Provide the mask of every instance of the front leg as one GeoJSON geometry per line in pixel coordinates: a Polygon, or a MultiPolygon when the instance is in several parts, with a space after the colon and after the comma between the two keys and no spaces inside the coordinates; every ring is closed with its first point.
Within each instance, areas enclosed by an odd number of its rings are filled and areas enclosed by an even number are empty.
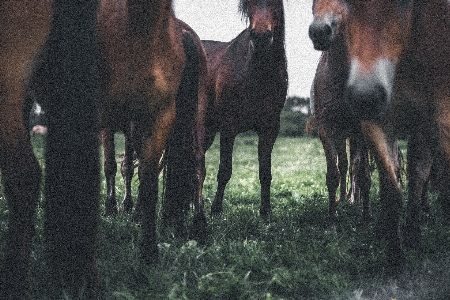
{"type": "Polygon", "coordinates": [[[324,126],[319,126],[319,137],[321,141],[325,156],[327,168],[326,171],[326,184],[328,192],[329,209],[328,213],[329,215],[328,219],[331,226],[335,226],[338,224],[337,205],[336,192],[339,185],[339,179],[340,177],[338,165],[338,158],[335,143],[335,139],[329,136],[328,131],[324,126]]]}
{"type": "Polygon", "coordinates": [[[224,192],[225,188],[231,177],[232,173],[232,157],[233,147],[236,135],[234,133],[228,132],[222,130],[220,136],[220,162],[219,169],[217,177],[218,186],[215,197],[211,207],[211,215],[220,215],[223,211],[223,202],[224,192]]]}
{"type": "Polygon", "coordinates": [[[174,121],[175,113],[175,109],[173,105],[172,107],[158,115],[155,123],[151,124],[144,122],[141,124],[135,124],[135,139],[139,139],[134,143],[139,159],[139,188],[137,204],[137,216],[141,223],[142,228],[141,257],[146,264],[150,264],[158,261],[158,255],[156,225],[157,219],[156,210],[158,199],[159,162],[174,121]]]}
{"type": "Polygon", "coordinates": [[[404,254],[401,246],[400,227],[400,215],[402,208],[402,194],[397,177],[399,165],[398,158],[398,148],[397,141],[386,133],[389,131],[374,122],[362,121],[362,130],[368,147],[373,154],[376,161],[380,179],[380,194],[381,210],[380,219],[378,223],[378,234],[387,241],[387,247],[386,251],[387,261],[387,266],[392,273],[404,264],[404,254]]]}
{"type": "Polygon", "coordinates": [[[405,246],[416,248],[420,245],[420,218],[421,202],[424,191],[426,192],[426,184],[430,174],[433,158],[430,143],[424,135],[420,133],[417,133],[410,136],[408,143],[407,159],[408,188],[408,198],[406,220],[404,235],[405,246]]]}
{"type": "Polygon", "coordinates": [[[260,214],[263,219],[269,219],[272,213],[272,210],[270,200],[270,190],[272,178],[271,167],[271,155],[279,130],[279,120],[274,126],[260,130],[258,130],[258,134],[259,138],[258,147],[259,173],[259,177],[261,188],[261,199],[260,214]]]}

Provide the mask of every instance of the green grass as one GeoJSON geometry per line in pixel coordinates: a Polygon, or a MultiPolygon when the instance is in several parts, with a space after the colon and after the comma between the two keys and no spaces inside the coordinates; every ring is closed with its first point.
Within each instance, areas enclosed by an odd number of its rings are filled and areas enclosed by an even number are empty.
{"type": "MultiPolygon", "coordinates": [[[[278,138],[273,151],[273,179],[271,188],[273,215],[269,223],[259,218],[260,191],[257,160],[257,137],[247,135],[238,137],[234,148],[233,175],[225,192],[224,213],[220,218],[208,219],[209,237],[206,246],[199,246],[196,242],[176,239],[168,232],[161,233],[159,238],[160,260],[155,266],[144,266],[139,259],[140,227],[130,221],[130,216],[122,213],[116,218],[102,218],[98,258],[104,299],[356,299],[444,299],[449,294],[450,264],[450,229],[442,225],[442,217],[435,193],[431,195],[431,212],[422,215],[423,247],[422,251],[406,251],[407,262],[404,272],[396,278],[385,277],[383,246],[374,236],[374,225],[364,226],[361,221],[361,207],[343,202],[339,203],[340,230],[336,231],[327,227],[327,192],[325,184],[325,160],[320,140],[311,138],[278,138]]],[[[34,299],[43,299],[42,252],[42,211],[39,207],[37,215],[37,230],[32,257],[31,286],[35,292],[34,299]]],[[[207,153],[207,175],[204,187],[205,204],[208,215],[215,192],[219,158],[218,137],[207,153]]],[[[7,210],[3,196],[0,200],[0,237],[4,236],[6,228],[5,221],[7,210]]],[[[371,195],[375,221],[378,215],[378,190],[375,173],[371,195]]],[[[123,183],[118,170],[116,185],[118,200],[123,197],[123,183]]],[[[37,137],[33,140],[38,157],[42,157],[42,138],[37,137]]],[[[123,137],[116,134],[117,155],[123,150],[123,137]]],[[[133,196],[137,195],[138,181],[133,180],[133,196]]],[[[1,237],[1,252],[4,245],[1,237]]],[[[102,199],[104,202],[104,183],[102,199]]]]}

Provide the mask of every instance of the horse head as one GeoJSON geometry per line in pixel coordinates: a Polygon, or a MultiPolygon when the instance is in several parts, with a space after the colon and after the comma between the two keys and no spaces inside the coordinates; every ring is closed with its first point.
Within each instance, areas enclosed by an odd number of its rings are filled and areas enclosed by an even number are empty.
{"type": "Polygon", "coordinates": [[[343,28],[348,14],[348,7],[344,0],[313,0],[313,13],[314,19],[309,28],[309,36],[313,43],[315,50],[326,51],[332,45],[336,37],[343,32],[343,28]]]}
{"type": "Polygon", "coordinates": [[[350,67],[346,91],[346,98],[354,114],[363,119],[372,119],[382,116],[387,110],[391,102],[395,76],[400,59],[409,45],[413,20],[413,0],[380,0],[376,1],[356,0],[346,0],[348,5],[349,13],[346,26],[345,35],[350,67]]]}
{"type": "Polygon", "coordinates": [[[246,17],[249,21],[250,43],[251,47],[257,52],[267,50],[272,46],[279,30],[279,28],[284,28],[284,17],[283,0],[240,0],[240,11],[244,17],[246,17]]]}

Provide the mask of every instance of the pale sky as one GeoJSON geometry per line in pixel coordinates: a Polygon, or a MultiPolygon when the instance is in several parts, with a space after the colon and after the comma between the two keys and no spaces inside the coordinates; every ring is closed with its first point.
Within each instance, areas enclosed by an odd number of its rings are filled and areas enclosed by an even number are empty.
{"type": "MultiPolygon", "coordinates": [[[[309,97],[310,89],[320,55],[319,51],[314,50],[312,43],[308,37],[308,27],[312,20],[312,0],[285,0],[284,3],[286,23],[286,48],[288,64],[289,82],[288,96],[292,96],[309,97]]],[[[173,5],[176,16],[188,24],[194,29],[201,39],[206,39],[222,41],[230,41],[246,28],[247,24],[242,20],[238,10],[238,0],[174,0],[173,5]]]]}

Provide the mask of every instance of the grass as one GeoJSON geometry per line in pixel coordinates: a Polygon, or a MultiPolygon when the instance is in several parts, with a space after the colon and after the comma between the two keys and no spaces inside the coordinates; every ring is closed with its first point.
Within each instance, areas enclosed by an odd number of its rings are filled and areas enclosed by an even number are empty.
{"type": "MultiPolygon", "coordinates": [[[[420,251],[406,251],[407,263],[402,274],[395,278],[385,277],[383,243],[375,239],[373,225],[364,226],[361,221],[361,207],[344,202],[339,203],[340,230],[336,231],[327,227],[327,192],[325,184],[325,158],[319,140],[311,138],[278,138],[273,151],[273,180],[271,189],[273,216],[269,223],[259,218],[259,187],[257,157],[257,137],[246,135],[238,137],[234,148],[233,175],[225,191],[224,212],[221,218],[208,219],[209,238],[206,246],[200,246],[194,241],[178,240],[169,232],[162,232],[159,239],[160,259],[154,266],[143,265],[139,259],[140,227],[129,220],[131,216],[121,213],[117,218],[102,218],[98,256],[104,299],[353,299],[357,300],[376,299],[445,299],[450,290],[447,284],[450,278],[450,228],[443,225],[439,206],[435,194],[431,194],[431,211],[422,215],[423,247],[420,251]]],[[[42,209],[38,208],[37,229],[32,257],[31,284],[35,299],[44,299],[42,268],[42,209]]],[[[219,148],[217,139],[206,155],[207,173],[204,189],[205,204],[208,214],[215,192],[219,158],[219,148]]],[[[4,241],[7,211],[3,196],[0,200],[0,241],[4,241]]],[[[372,185],[371,196],[375,220],[379,210],[377,182],[372,185]]],[[[43,138],[35,137],[33,141],[38,157],[42,157],[43,138]]],[[[123,184],[119,171],[116,178],[118,200],[123,196],[123,184]]],[[[116,134],[117,154],[123,150],[123,137],[116,134]]],[[[138,181],[133,180],[133,196],[137,195],[138,181]]],[[[102,202],[105,197],[103,185],[102,202]]]]}

